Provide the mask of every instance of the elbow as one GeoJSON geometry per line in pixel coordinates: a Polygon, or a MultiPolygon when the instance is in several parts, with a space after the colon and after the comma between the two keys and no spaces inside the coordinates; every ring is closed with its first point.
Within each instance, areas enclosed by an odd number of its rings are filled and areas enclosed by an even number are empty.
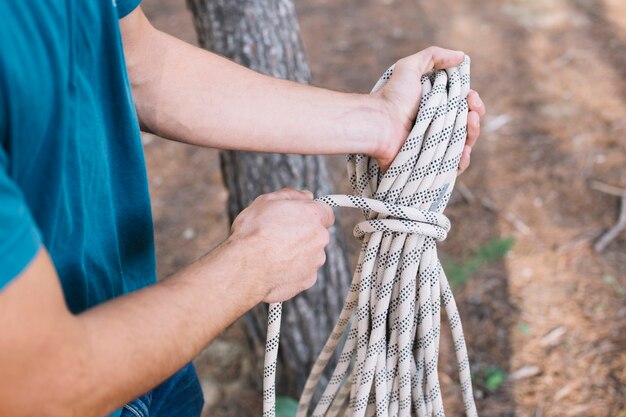
{"type": "MultiPolygon", "coordinates": [[[[0,397],[0,416],[25,417],[103,417],[112,412],[113,408],[99,403],[97,390],[86,394],[84,381],[78,379],[72,380],[66,376],[52,375],[42,371],[37,377],[14,378],[11,382],[11,387],[3,387],[4,383],[0,385],[1,392],[0,397]]],[[[67,371],[59,370],[61,374],[67,371]]]]}
{"type": "Polygon", "coordinates": [[[81,342],[72,336],[64,340],[47,340],[45,344],[13,354],[9,360],[20,365],[0,366],[0,416],[25,417],[102,417],[113,411],[112,405],[106,403],[101,394],[107,390],[96,389],[97,384],[81,342]]]}

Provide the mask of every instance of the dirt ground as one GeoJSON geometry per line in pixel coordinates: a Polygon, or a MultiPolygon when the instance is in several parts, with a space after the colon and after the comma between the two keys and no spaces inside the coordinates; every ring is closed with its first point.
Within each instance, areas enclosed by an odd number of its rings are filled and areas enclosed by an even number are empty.
{"type": "MultiPolygon", "coordinates": [[[[475,388],[480,416],[559,416],[626,417],[626,236],[624,232],[600,254],[593,252],[593,242],[618,219],[618,198],[592,189],[592,180],[626,188],[626,3],[622,0],[331,0],[296,0],[303,38],[316,85],[346,91],[367,92],[379,75],[396,60],[432,44],[461,49],[472,57],[472,82],[488,106],[480,142],[472,153],[472,168],[459,180],[467,193],[446,209],[454,227],[439,252],[452,259],[462,260],[494,237],[513,236],[515,245],[502,261],[482,268],[456,292],[475,374],[475,388]],[[494,369],[506,377],[501,384],[488,380],[494,369]]],[[[155,221],[159,275],[164,277],[195,259],[227,237],[226,197],[215,151],[181,145],[144,135],[155,221]]],[[[206,416],[260,416],[260,395],[251,381],[261,376],[254,373],[241,322],[234,324],[196,360],[206,395],[206,416]]],[[[195,42],[194,30],[183,0],[144,0],[144,10],[156,26],[184,40],[195,42]]],[[[454,365],[448,343],[444,346],[441,377],[448,415],[462,415],[454,365]]],[[[347,189],[342,175],[338,175],[337,189],[347,189]]],[[[332,166],[341,171],[341,158],[332,159],[332,166]]]]}

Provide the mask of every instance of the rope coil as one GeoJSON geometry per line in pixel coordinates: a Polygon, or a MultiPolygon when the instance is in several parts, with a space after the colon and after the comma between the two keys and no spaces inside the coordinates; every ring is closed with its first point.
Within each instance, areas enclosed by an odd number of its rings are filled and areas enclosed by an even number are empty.
{"type": "MultiPolygon", "coordinates": [[[[466,416],[477,417],[472,391],[469,363],[460,318],[452,292],[438,258],[435,241],[445,240],[451,222],[442,213],[450,198],[465,141],[468,109],[466,98],[469,91],[469,56],[458,67],[433,71],[421,77],[422,96],[414,126],[391,167],[383,174],[374,160],[364,155],[348,155],[347,168],[354,195],[329,195],[317,199],[333,207],[361,208],[366,219],[355,226],[354,235],[363,243],[349,292],[337,323],[312,369],[301,397],[297,417],[306,417],[322,373],[339,344],[344,340],[336,367],[311,415],[315,417],[355,416],[445,416],[437,372],[442,303],[449,319],[456,355],[466,416]]],[[[270,304],[264,373],[264,417],[275,417],[275,379],[280,327],[281,303],[270,304]]],[[[394,72],[392,66],[377,82],[372,91],[381,89],[394,72]]]]}

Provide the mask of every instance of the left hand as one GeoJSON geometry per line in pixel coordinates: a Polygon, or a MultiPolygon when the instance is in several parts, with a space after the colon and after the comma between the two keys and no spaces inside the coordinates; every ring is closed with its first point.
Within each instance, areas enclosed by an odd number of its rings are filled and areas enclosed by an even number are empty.
{"type": "MultiPolygon", "coordinates": [[[[387,169],[391,164],[400,150],[413,125],[418,109],[419,101],[414,97],[421,97],[421,84],[420,77],[414,74],[422,75],[433,69],[444,69],[459,65],[464,57],[463,52],[444,49],[436,47],[430,47],[413,55],[403,58],[396,63],[393,75],[384,87],[374,94],[375,99],[382,100],[383,108],[387,111],[389,122],[388,135],[374,156],[383,170],[387,169]]],[[[470,90],[467,99],[469,108],[466,143],[461,158],[458,172],[459,174],[466,170],[470,163],[470,153],[478,138],[480,131],[480,119],[485,113],[485,106],[476,90],[470,90]]]]}

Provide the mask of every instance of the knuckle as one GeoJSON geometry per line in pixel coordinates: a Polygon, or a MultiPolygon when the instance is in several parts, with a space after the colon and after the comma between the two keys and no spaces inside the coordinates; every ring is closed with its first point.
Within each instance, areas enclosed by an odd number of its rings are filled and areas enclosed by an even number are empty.
{"type": "Polygon", "coordinates": [[[324,247],[328,245],[330,242],[330,234],[329,232],[325,227],[322,232],[322,243],[324,247]]]}
{"type": "Polygon", "coordinates": [[[470,155],[466,153],[463,153],[463,154],[460,161],[458,171],[459,169],[459,173],[463,172],[469,165],[470,157],[470,155]]]}
{"type": "Polygon", "coordinates": [[[231,227],[233,230],[239,228],[243,224],[247,223],[249,215],[249,211],[245,208],[233,221],[231,227]]]}
{"type": "Polygon", "coordinates": [[[305,197],[305,199],[310,200],[314,200],[315,197],[313,192],[309,190],[302,190],[297,192],[301,193],[300,194],[300,195],[305,197]]]}
{"type": "Polygon", "coordinates": [[[431,57],[435,55],[442,49],[434,45],[431,45],[424,50],[424,51],[428,57],[431,57]]]}
{"type": "Polygon", "coordinates": [[[258,196],[254,199],[254,202],[262,202],[267,200],[268,198],[268,194],[262,194],[258,196]]]}
{"type": "Polygon", "coordinates": [[[476,133],[476,132],[479,128],[479,123],[477,119],[473,117],[471,118],[470,118],[468,126],[471,133],[476,133]]]}
{"type": "Polygon", "coordinates": [[[319,266],[317,267],[320,267],[324,265],[326,261],[327,257],[325,252],[323,250],[320,259],[319,266]]]}
{"type": "Polygon", "coordinates": [[[272,194],[278,198],[276,199],[284,200],[288,200],[297,199],[296,197],[299,193],[298,191],[293,188],[289,187],[284,187],[273,193],[272,194]]]}
{"type": "Polygon", "coordinates": [[[328,213],[328,217],[331,224],[333,224],[335,221],[335,214],[333,209],[329,206],[327,206],[326,209],[328,213]]]}
{"type": "Polygon", "coordinates": [[[475,111],[479,117],[485,112],[485,107],[484,103],[477,92],[472,90],[468,95],[468,101],[470,105],[470,110],[475,111]]]}
{"type": "Polygon", "coordinates": [[[322,224],[330,223],[330,224],[334,223],[335,218],[333,209],[328,205],[324,203],[320,202],[314,202],[314,207],[317,215],[319,219],[322,224]]]}
{"type": "Polygon", "coordinates": [[[284,194],[292,196],[297,195],[301,194],[300,193],[299,191],[292,187],[286,187],[281,190],[281,192],[284,194]]]}
{"type": "Polygon", "coordinates": [[[410,61],[410,59],[409,57],[405,57],[396,61],[395,65],[396,71],[401,70],[402,70],[407,66],[410,61]]]}
{"type": "Polygon", "coordinates": [[[328,223],[333,215],[331,210],[326,206],[322,204],[324,203],[318,203],[316,208],[317,216],[319,223],[325,226],[327,222],[328,223]]]}
{"type": "Polygon", "coordinates": [[[230,229],[230,233],[232,234],[240,228],[240,219],[239,221],[237,217],[232,223],[230,229]]]}
{"type": "Polygon", "coordinates": [[[317,272],[315,272],[309,276],[307,280],[305,280],[304,285],[304,290],[312,288],[315,284],[317,280],[317,272]]]}

